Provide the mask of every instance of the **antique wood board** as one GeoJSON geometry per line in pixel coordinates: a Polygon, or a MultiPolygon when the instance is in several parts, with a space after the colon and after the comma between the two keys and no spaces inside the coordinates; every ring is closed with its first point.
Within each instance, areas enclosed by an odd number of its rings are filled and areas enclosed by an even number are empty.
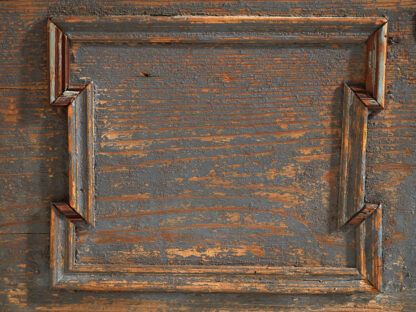
{"type": "MultiPolygon", "coordinates": [[[[3,310],[225,310],[303,310],[308,309],[343,310],[413,310],[415,306],[414,172],[415,36],[414,5],[410,3],[323,3],[316,5],[300,2],[187,2],[124,2],[110,6],[99,2],[53,3],[1,2],[2,27],[1,90],[2,119],[1,266],[0,302],[3,310]],[[129,37],[115,36],[121,43],[108,45],[111,36],[95,39],[78,25],[84,22],[111,21],[118,15],[137,15],[143,20],[160,20],[171,29],[173,19],[205,19],[196,45],[194,35],[168,42],[136,44],[147,27],[129,37]],[[84,168],[68,169],[68,163],[77,163],[70,143],[79,129],[88,129],[81,119],[89,114],[88,107],[93,111],[95,135],[92,144],[95,182],[73,174],[84,168]],[[50,65],[47,18],[72,40],[68,56],[58,50],[57,67],[59,90],[50,87],[50,65]],[[284,16],[310,26],[301,42],[282,41],[279,34],[270,45],[269,22],[284,16]],[[385,84],[374,84],[380,69],[368,75],[369,51],[379,46],[370,36],[387,24],[385,84]],[[52,279],[56,288],[63,280],[63,290],[52,289],[50,277],[56,270],[54,252],[69,245],[62,238],[78,243],[72,255],[64,251],[64,259],[74,261],[67,269],[86,270],[68,279],[52,279]],[[339,17],[334,27],[339,29],[349,16],[361,21],[348,35],[332,36],[329,24],[312,27],[305,20],[312,16],[339,17]],[[368,146],[350,157],[362,159],[367,168],[356,167],[363,184],[349,178],[341,164],[352,167],[345,158],[346,143],[356,140],[368,146]],[[94,186],[95,209],[89,216],[71,182],[94,186]],[[255,39],[235,30],[227,16],[249,16],[256,21],[255,39]],[[362,130],[356,133],[342,129],[345,103],[360,103],[349,113],[362,118],[343,123],[362,130]],[[51,106],[50,89],[70,98],[67,107],[51,106]],[[225,28],[232,31],[238,42],[218,43],[225,28]],[[297,286],[302,277],[306,287],[282,286],[289,273],[297,286]],[[362,186],[346,197],[339,188],[349,184],[362,186]],[[361,268],[345,289],[339,289],[356,266],[361,268]],[[210,18],[202,15],[221,16],[211,30],[206,28],[210,18]],[[384,106],[383,110],[371,108],[368,120],[362,104],[384,106]],[[71,204],[70,224],[62,214],[67,208],[63,203],[71,204]],[[327,278],[329,269],[343,273],[335,278],[327,278]],[[156,275],[144,271],[157,264],[156,275]],[[366,264],[368,250],[375,260],[366,264]],[[145,265],[128,273],[135,264],[145,265]],[[113,287],[127,292],[108,292],[113,287]],[[219,39],[209,35],[219,31],[219,39]],[[347,132],[353,140],[342,138],[347,132]],[[188,281],[176,277],[184,274],[188,281]],[[70,235],[57,235],[63,230],[70,235]]],[[[117,22],[104,31],[117,32],[117,22]]],[[[245,23],[253,35],[253,25],[245,23]]],[[[286,33],[298,28],[288,26],[286,33]]]]}

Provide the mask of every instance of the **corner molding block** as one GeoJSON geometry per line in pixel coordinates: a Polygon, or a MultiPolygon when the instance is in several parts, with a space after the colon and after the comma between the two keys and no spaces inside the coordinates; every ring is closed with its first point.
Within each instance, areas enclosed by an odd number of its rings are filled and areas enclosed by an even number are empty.
{"type": "Polygon", "coordinates": [[[198,16],[174,16],[170,17],[144,16],[70,17],[57,17],[47,22],[49,41],[50,105],[67,107],[68,118],[68,147],[70,156],[69,171],[69,201],[52,203],[51,211],[50,254],[51,282],[54,288],[95,291],[99,290],[154,291],[308,294],[378,292],[382,290],[381,265],[382,210],[380,204],[364,203],[365,191],[365,159],[367,139],[367,122],[369,112],[384,109],[385,66],[387,42],[387,20],[383,18],[319,17],[198,16]],[[356,268],[322,267],[213,266],[193,265],[148,265],[126,266],[121,264],[107,265],[77,263],[75,258],[76,238],[76,222],[84,222],[94,227],[95,174],[94,169],[94,92],[93,81],[86,84],[70,84],[70,50],[71,42],[113,44],[164,44],[168,43],[211,44],[257,44],[276,45],[285,44],[348,43],[367,44],[367,63],[365,85],[359,86],[344,85],[341,161],[339,192],[339,226],[355,226],[357,236],[356,257],[356,268]]]}

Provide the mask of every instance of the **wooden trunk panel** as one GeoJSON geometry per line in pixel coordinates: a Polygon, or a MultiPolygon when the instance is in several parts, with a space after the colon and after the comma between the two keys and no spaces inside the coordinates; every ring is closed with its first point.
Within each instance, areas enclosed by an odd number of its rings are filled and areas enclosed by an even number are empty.
{"type": "Polygon", "coordinates": [[[414,1],[364,1],[302,2],[251,1],[219,3],[214,1],[198,2],[186,0],[174,3],[134,0],[111,4],[100,1],[63,3],[59,1],[13,1],[0,3],[1,24],[0,35],[2,45],[0,63],[1,91],[9,94],[10,102],[1,101],[1,119],[4,125],[1,129],[2,143],[0,152],[6,163],[1,169],[3,188],[0,196],[1,232],[14,234],[1,234],[1,258],[7,260],[0,263],[3,270],[0,279],[0,301],[5,311],[72,311],[81,309],[85,311],[124,311],[140,309],[146,311],[214,311],[218,310],[237,311],[276,311],[280,310],[303,311],[310,309],[333,311],[415,311],[414,232],[415,220],[412,216],[415,177],[414,164],[415,76],[415,62],[408,61],[415,57],[414,21],[414,1]],[[65,148],[66,136],[64,111],[48,110],[46,35],[46,17],[53,15],[109,15],[142,14],[168,15],[201,14],[249,15],[325,16],[389,16],[389,41],[386,72],[386,97],[385,110],[372,118],[369,123],[369,143],[367,151],[367,199],[383,201],[383,258],[384,293],[374,295],[360,294],[344,296],[323,295],[319,296],[279,296],[261,295],[193,294],[103,293],[55,291],[50,289],[48,263],[50,201],[64,198],[67,191],[65,148]],[[37,109],[27,108],[26,102],[37,109]],[[8,157],[18,158],[11,161],[8,157]]]}

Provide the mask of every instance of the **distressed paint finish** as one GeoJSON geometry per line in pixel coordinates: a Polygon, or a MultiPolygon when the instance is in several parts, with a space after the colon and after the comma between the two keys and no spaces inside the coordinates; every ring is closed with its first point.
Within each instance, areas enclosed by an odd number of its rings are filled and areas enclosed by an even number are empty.
{"type": "Polygon", "coordinates": [[[2,28],[0,32],[2,44],[0,67],[2,102],[1,120],[5,122],[1,128],[2,142],[8,142],[1,148],[2,158],[1,177],[4,187],[1,196],[1,233],[1,258],[8,261],[1,261],[0,298],[5,311],[28,310],[69,311],[78,310],[133,311],[139,309],[147,311],[193,311],[197,310],[258,311],[296,310],[355,311],[415,311],[415,307],[414,218],[414,189],[415,179],[414,166],[415,64],[409,60],[415,57],[415,46],[413,16],[415,5],[413,1],[360,1],[284,2],[280,3],[264,1],[232,2],[198,2],[185,0],[177,3],[138,1],[126,1],[114,4],[79,1],[71,3],[44,1],[33,3],[26,1],[1,2],[2,28]],[[316,15],[379,16],[386,14],[389,18],[389,40],[387,65],[385,110],[369,120],[367,160],[367,197],[369,201],[381,200],[383,204],[383,261],[384,293],[376,295],[357,294],[352,296],[317,296],[223,295],[163,294],[68,292],[54,291],[49,288],[48,269],[49,201],[63,199],[67,193],[66,154],[66,122],[64,110],[48,109],[47,76],[48,72],[45,24],[47,15],[73,14],[113,15],[118,14],[202,14],[316,15]]]}

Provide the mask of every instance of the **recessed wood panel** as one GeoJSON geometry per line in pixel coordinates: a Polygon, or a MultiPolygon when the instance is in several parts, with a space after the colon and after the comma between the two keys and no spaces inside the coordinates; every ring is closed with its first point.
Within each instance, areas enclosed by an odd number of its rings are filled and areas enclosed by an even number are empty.
{"type": "Polygon", "coordinates": [[[95,160],[96,226],[94,230],[81,232],[77,242],[77,262],[82,263],[204,264],[218,264],[336,266],[354,266],[354,238],[348,233],[334,232],[333,219],[336,214],[341,135],[342,81],[364,82],[365,49],[358,44],[332,48],[321,45],[303,47],[219,46],[204,46],[186,45],[162,46],[84,45],[72,49],[75,62],[71,65],[72,81],[95,79],[95,160]],[[329,68],[329,75],[321,76],[329,68]]]}

